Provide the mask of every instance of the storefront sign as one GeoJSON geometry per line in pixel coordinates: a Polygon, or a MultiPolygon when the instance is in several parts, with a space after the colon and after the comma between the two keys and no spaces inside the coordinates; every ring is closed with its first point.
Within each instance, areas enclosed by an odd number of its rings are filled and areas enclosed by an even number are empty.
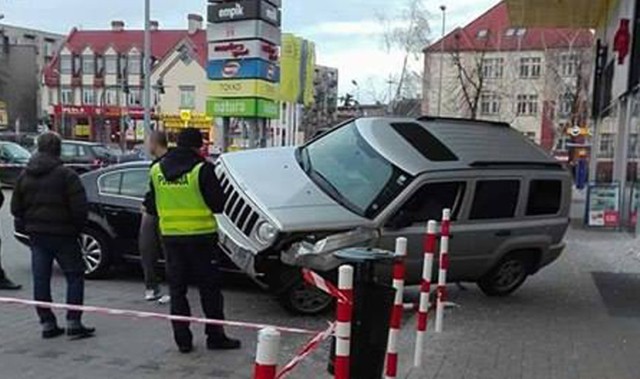
{"type": "Polygon", "coordinates": [[[279,92],[277,84],[262,80],[220,80],[211,82],[209,95],[212,97],[231,98],[261,98],[273,100],[278,99],[279,92]]]}
{"type": "Polygon", "coordinates": [[[587,225],[591,227],[618,227],[620,224],[620,185],[616,183],[609,184],[591,183],[588,188],[587,205],[587,225]]]}
{"type": "Polygon", "coordinates": [[[276,6],[263,0],[241,0],[209,5],[208,10],[208,22],[213,23],[247,20],[263,20],[275,26],[281,26],[281,12],[276,6]]]}
{"type": "Polygon", "coordinates": [[[279,60],[279,48],[274,44],[255,39],[251,40],[229,42],[210,42],[209,47],[209,60],[212,61],[216,60],[239,59],[251,59],[256,58],[274,62],[279,60]]]}
{"type": "Polygon", "coordinates": [[[57,116],[63,114],[67,116],[75,116],[73,115],[82,116],[90,116],[95,114],[95,107],[91,106],[86,106],[64,105],[55,105],[54,108],[54,112],[57,116]]]}
{"type": "Polygon", "coordinates": [[[223,99],[219,98],[210,98],[207,102],[207,114],[213,117],[247,117],[270,118],[279,118],[279,102],[256,98],[223,99]]]}
{"type": "Polygon", "coordinates": [[[200,129],[210,129],[213,124],[213,118],[203,114],[190,113],[189,121],[184,122],[184,116],[182,113],[178,114],[164,114],[159,117],[165,129],[179,129],[187,127],[192,127],[200,129]]]}
{"type": "Polygon", "coordinates": [[[212,24],[211,22],[208,27],[208,39],[211,41],[234,41],[256,39],[260,39],[274,44],[279,45],[281,41],[281,31],[278,27],[261,20],[244,20],[240,21],[212,24]]]}
{"type": "Polygon", "coordinates": [[[279,82],[280,74],[279,68],[276,64],[260,59],[255,58],[253,59],[237,59],[210,61],[208,65],[208,76],[210,80],[233,79],[263,79],[272,82],[279,82]]]}
{"type": "Polygon", "coordinates": [[[76,124],[74,128],[74,136],[77,137],[86,138],[90,137],[90,125],[84,124],[76,124]]]}

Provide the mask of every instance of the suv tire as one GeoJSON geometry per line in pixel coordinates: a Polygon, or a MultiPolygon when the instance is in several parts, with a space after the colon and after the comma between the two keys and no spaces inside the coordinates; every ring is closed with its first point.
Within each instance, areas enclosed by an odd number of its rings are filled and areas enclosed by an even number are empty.
{"type": "Polygon", "coordinates": [[[478,281],[477,285],[487,296],[498,297],[508,296],[520,287],[526,280],[530,272],[531,260],[531,256],[525,252],[513,252],[501,259],[499,263],[478,281]]]}
{"type": "Polygon", "coordinates": [[[301,275],[298,275],[279,296],[279,301],[285,310],[295,315],[310,316],[322,314],[328,311],[332,307],[334,302],[333,298],[329,295],[312,286],[305,282],[301,275]]]}
{"type": "Polygon", "coordinates": [[[101,232],[92,228],[87,228],[80,235],[79,242],[85,267],[85,277],[89,279],[98,279],[105,278],[109,273],[111,266],[111,255],[106,236],[101,232]]]}

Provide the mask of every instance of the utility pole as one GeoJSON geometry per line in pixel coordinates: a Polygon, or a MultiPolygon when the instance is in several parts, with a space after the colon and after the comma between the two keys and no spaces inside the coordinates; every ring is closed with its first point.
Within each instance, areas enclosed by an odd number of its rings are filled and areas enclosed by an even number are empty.
{"type": "Polygon", "coordinates": [[[145,141],[147,140],[151,132],[151,43],[150,20],[150,0],[145,0],[145,18],[144,41],[144,54],[143,58],[144,74],[144,129],[145,141]]]}
{"type": "Polygon", "coordinates": [[[439,80],[438,101],[437,116],[439,117],[441,116],[442,102],[443,72],[444,60],[445,46],[444,41],[446,26],[446,6],[441,4],[440,9],[442,12],[442,26],[441,49],[439,73],[439,80]]]}

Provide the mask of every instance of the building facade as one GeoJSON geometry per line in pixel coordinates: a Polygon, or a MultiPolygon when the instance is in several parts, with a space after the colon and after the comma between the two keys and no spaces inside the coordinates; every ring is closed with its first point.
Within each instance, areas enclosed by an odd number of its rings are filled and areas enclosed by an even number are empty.
{"type": "MultiPolygon", "coordinates": [[[[143,68],[144,32],[140,30],[127,30],[123,21],[113,21],[109,30],[72,30],[58,53],[44,71],[44,81],[46,88],[41,97],[55,128],[65,137],[115,143],[140,141],[144,135],[143,122],[143,88],[145,75],[143,68]]],[[[162,126],[164,122],[177,127],[205,121],[198,116],[204,113],[207,85],[205,68],[207,51],[206,32],[202,27],[202,16],[188,15],[188,28],[181,30],[162,30],[157,22],[152,22],[151,38],[152,42],[152,118],[154,123],[162,126]]]]}
{"type": "Polygon", "coordinates": [[[560,156],[568,157],[567,146],[571,141],[570,131],[576,126],[584,127],[588,119],[588,94],[591,81],[593,36],[589,29],[528,28],[515,26],[510,22],[506,3],[501,2],[464,27],[455,29],[445,37],[425,49],[424,85],[422,111],[425,115],[474,118],[508,122],[537,143],[560,156]]]}
{"type": "Polygon", "coordinates": [[[16,126],[23,131],[35,131],[37,123],[42,119],[45,114],[40,101],[43,87],[40,78],[44,68],[52,61],[65,36],[43,31],[4,24],[0,24],[0,44],[1,48],[0,73],[3,79],[0,79],[0,102],[4,103],[7,115],[7,122],[0,126],[14,130],[16,126]]]}

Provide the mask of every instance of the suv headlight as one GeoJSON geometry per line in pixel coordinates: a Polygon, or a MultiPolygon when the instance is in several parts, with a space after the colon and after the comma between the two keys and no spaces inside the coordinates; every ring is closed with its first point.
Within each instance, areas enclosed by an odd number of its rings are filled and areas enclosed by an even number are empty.
{"type": "Polygon", "coordinates": [[[256,235],[260,242],[267,244],[273,243],[277,236],[278,231],[277,228],[268,222],[262,221],[258,226],[256,230],[256,235]]]}

